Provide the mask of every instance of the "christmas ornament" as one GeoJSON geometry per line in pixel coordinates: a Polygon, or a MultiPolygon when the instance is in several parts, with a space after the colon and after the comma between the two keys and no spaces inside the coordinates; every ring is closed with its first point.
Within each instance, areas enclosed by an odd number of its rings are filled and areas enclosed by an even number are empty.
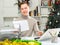
{"type": "Polygon", "coordinates": [[[57,14],[58,15],[60,15],[59,11],[57,14]]]}
{"type": "Polygon", "coordinates": [[[51,24],[51,22],[48,23],[51,24]]]}
{"type": "Polygon", "coordinates": [[[56,24],[58,21],[59,20],[56,20],[56,24]]]}

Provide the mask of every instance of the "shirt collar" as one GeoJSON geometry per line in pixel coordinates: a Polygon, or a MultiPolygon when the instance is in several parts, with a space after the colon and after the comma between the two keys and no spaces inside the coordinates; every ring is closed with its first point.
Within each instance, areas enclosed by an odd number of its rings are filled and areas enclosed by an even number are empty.
{"type": "Polygon", "coordinates": [[[27,16],[22,15],[20,16],[24,19],[28,19],[29,17],[29,15],[27,16]]]}

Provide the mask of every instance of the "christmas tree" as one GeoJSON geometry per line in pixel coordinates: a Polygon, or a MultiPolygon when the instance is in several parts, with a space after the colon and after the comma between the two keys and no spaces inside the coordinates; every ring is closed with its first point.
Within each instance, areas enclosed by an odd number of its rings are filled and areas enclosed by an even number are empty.
{"type": "Polygon", "coordinates": [[[48,20],[46,24],[46,28],[45,31],[48,29],[56,28],[60,28],[60,0],[55,0],[55,3],[53,5],[49,15],[48,20]]]}

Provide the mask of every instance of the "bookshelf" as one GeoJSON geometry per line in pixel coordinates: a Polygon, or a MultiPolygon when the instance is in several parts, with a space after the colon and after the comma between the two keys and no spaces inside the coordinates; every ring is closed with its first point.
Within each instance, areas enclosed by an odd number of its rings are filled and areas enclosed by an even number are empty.
{"type": "Polygon", "coordinates": [[[43,30],[43,32],[46,27],[46,24],[48,20],[48,17],[52,8],[52,6],[54,2],[54,0],[41,0],[41,1],[40,5],[41,3],[40,8],[40,22],[41,20],[40,25],[40,30],[43,30]]]}

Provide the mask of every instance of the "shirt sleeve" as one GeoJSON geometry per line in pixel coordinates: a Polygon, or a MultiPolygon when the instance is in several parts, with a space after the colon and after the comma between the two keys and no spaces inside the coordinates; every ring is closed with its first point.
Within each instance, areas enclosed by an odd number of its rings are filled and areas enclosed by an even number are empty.
{"type": "Polygon", "coordinates": [[[34,35],[37,35],[38,37],[38,32],[40,31],[38,27],[37,21],[35,21],[34,24],[34,35]]]}

